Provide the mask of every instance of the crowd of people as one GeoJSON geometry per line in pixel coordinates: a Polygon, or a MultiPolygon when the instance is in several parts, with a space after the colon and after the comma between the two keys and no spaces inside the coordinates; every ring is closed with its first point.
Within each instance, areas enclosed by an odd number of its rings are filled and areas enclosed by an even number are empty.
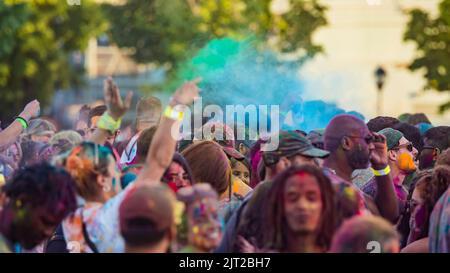
{"type": "Polygon", "coordinates": [[[268,138],[240,139],[236,136],[237,127],[232,128],[224,124],[205,120],[204,125],[211,129],[212,134],[190,140],[179,137],[185,109],[199,96],[198,80],[188,81],[176,90],[165,109],[156,97],[141,98],[136,107],[136,115],[132,130],[123,126],[122,119],[130,108],[133,94],[129,93],[123,99],[112,77],[104,81],[104,105],[93,107],[83,106],[72,129],[60,131],[52,121],[40,116],[39,101],[30,102],[11,124],[0,132],[0,253],[100,253],[107,252],[124,253],[265,253],[284,252],[305,253],[310,252],[323,253],[414,252],[449,253],[450,244],[450,126],[433,126],[424,114],[404,114],[397,118],[380,116],[367,121],[347,114],[335,116],[326,127],[307,132],[299,128],[274,132],[268,138]],[[279,138],[276,150],[265,150],[264,145],[271,138],[279,138]]]}

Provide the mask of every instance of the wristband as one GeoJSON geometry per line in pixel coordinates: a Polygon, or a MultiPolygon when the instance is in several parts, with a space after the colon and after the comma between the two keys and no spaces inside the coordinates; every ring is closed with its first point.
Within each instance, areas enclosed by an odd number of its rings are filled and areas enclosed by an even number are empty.
{"type": "Polygon", "coordinates": [[[164,111],[164,116],[173,120],[175,120],[182,121],[184,117],[184,112],[176,110],[170,106],[167,106],[164,111]]]}
{"type": "Polygon", "coordinates": [[[389,174],[391,170],[389,164],[387,167],[381,170],[376,170],[372,168],[372,171],[375,176],[384,176],[389,174]]]}
{"type": "Polygon", "coordinates": [[[22,125],[23,129],[27,129],[28,127],[29,126],[27,121],[25,121],[27,120],[19,116],[18,116],[14,119],[16,120],[22,125]]]}
{"type": "Polygon", "coordinates": [[[97,123],[97,128],[109,131],[110,132],[113,134],[120,128],[121,123],[121,119],[120,117],[117,121],[112,118],[106,111],[100,118],[97,123]]]}

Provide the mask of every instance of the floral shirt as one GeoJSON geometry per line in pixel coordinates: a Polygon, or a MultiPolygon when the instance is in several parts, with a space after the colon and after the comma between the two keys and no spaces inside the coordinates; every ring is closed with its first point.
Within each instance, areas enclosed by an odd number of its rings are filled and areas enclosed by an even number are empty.
{"type": "Polygon", "coordinates": [[[429,237],[429,249],[431,253],[450,253],[450,186],[447,191],[443,195],[436,204],[434,208],[430,218],[429,237]]]}
{"type": "Polygon", "coordinates": [[[97,249],[101,253],[109,252],[116,253],[124,253],[124,241],[120,234],[119,223],[119,206],[129,191],[135,187],[131,185],[114,197],[109,200],[105,203],[89,202],[86,203],[63,221],[62,225],[64,234],[68,249],[72,252],[81,253],[90,253],[94,252],[88,245],[83,234],[83,222],[84,222],[89,239],[93,242],[97,249]]]}

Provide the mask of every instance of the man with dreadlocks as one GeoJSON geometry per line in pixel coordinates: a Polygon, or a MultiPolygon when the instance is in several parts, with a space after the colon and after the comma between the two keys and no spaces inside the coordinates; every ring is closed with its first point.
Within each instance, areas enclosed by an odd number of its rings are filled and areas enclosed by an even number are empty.
{"type": "Polygon", "coordinates": [[[336,215],[334,203],[334,190],[330,181],[319,168],[309,165],[304,165],[300,166],[293,166],[277,176],[272,185],[271,190],[268,195],[268,199],[263,210],[268,215],[265,222],[270,224],[263,225],[262,231],[265,244],[264,247],[268,249],[283,252],[305,253],[312,252],[326,252],[330,246],[332,237],[335,229],[335,219],[336,215]]]}
{"type": "Polygon", "coordinates": [[[328,156],[328,152],[314,147],[303,135],[296,131],[281,131],[277,136],[279,139],[279,144],[277,149],[273,151],[263,151],[262,158],[265,168],[265,180],[259,183],[251,195],[248,195],[241,206],[231,217],[228,222],[221,245],[216,251],[221,252],[241,251],[237,239],[237,235],[241,236],[252,243],[257,247],[263,247],[263,240],[261,228],[264,224],[261,212],[263,204],[266,202],[268,194],[271,188],[273,178],[291,166],[304,164],[317,165],[316,159],[328,156]]]}

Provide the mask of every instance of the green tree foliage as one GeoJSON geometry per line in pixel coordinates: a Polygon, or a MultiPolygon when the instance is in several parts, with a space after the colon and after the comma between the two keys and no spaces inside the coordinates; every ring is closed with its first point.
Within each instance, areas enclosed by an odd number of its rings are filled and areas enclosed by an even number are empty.
{"type": "Polygon", "coordinates": [[[282,53],[292,53],[294,59],[300,61],[313,56],[323,49],[318,45],[314,44],[311,37],[314,31],[327,23],[325,16],[326,7],[320,4],[318,0],[290,0],[290,9],[280,14],[274,14],[271,10],[272,0],[150,0],[146,1],[134,0],[128,0],[125,4],[120,6],[106,5],[105,9],[111,24],[111,32],[113,41],[121,47],[134,49],[133,59],[139,63],[147,63],[151,62],[173,65],[189,56],[207,43],[210,39],[227,37],[239,39],[252,35],[264,46],[269,46],[282,53]]]}
{"type": "MultiPolygon", "coordinates": [[[[413,41],[417,46],[417,55],[415,59],[409,67],[412,71],[421,70],[425,72],[424,76],[427,82],[423,89],[432,89],[443,92],[450,91],[450,0],[443,0],[439,6],[439,14],[437,18],[431,18],[427,12],[419,9],[414,9],[409,12],[410,18],[404,38],[407,41],[413,41]]],[[[450,101],[439,108],[442,112],[450,108],[450,101]]]]}
{"type": "Polygon", "coordinates": [[[19,112],[26,102],[37,97],[45,105],[51,98],[56,88],[66,87],[70,84],[79,83],[82,73],[70,65],[70,57],[72,53],[86,49],[90,37],[94,37],[106,28],[101,12],[98,6],[91,1],[82,0],[82,5],[68,5],[66,1],[56,0],[5,0],[0,2],[0,119],[6,119],[19,112]]]}

